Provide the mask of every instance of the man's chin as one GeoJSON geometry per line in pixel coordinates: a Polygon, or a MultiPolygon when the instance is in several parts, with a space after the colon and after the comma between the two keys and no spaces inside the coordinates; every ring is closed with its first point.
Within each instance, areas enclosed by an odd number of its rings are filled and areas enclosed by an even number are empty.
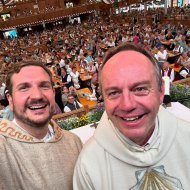
{"type": "Polygon", "coordinates": [[[41,115],[36,115],[29,117],[28,116],[28,120],[29,120],[33,123],[37,125],[40,125],[48,123],[52,117],[52,115],[50,114],[43,114],[41,115]]]}
{"type": "Polygon", "coordinates": [[[25,124],[26,124],[32,127],[37,128],[44,128],[42,127],[47,126],[50,120],[50,118],[46,118],[46,119],[41,120],[43,119],[37,119],[33,120],[29,119],[24,120],[25,124]]]}
{"type": "Polygon", "coordinates": [[[52,117],[51,114],[47,116],[41,115],[42,116],[37,115],[35,116],[30,117],[32,116],[27,117],[23,115],[22,116],[20,115],[15,114],[15,118],[25,125],[27,125],[31,127],[38,128],[43,128],[45,125],[46,127],[52,117]]]}

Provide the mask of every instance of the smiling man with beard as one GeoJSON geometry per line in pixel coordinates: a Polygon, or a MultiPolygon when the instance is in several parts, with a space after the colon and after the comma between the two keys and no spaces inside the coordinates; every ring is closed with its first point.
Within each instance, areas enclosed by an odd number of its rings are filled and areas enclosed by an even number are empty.
{"type": "Polygon", "coordinates": [[[165,190],[190,189],[190,185],[189,181],[190,177],[190,150],[188,146],[190,143],[190,123],[180,119],[171,114],[161,105],[164,97],[164,88],[160,68],[156,60],[147,52],[139,46],[132,44],[126,43],[108,51],[104,59],[99,72],[99,78],[105,105],[105,111],[93,136],[86,144],[81,152],[76,165],[74,175],[74,190],[145,190],[149,189],[156,190],[165,190]]]}
{"type": "Polygon", "coordinates": [[[11,122],[7,120],[2,120],[0,124],[0,189],[21,189],[42,190],[63,189],[72,190],[72,179],[75,163],[82,146],[78,137],[71,133],[63,130],[51,119],[54,112],[55,104],[55,94],[54,92],[51,73],[43,64],[35,62],[28,62],[15,64],[8,74],[6,81],[6,85],[9,92],[8,97],[10,107],[14,114],[14,120],[11,122]]]}

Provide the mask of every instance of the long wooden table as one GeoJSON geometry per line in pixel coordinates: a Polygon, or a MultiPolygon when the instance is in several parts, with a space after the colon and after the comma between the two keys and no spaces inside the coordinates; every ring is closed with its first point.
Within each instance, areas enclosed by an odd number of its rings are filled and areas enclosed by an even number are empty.
{"type": "Polygon", "coordinates": [[[97,101],[95,100],[89,100],[85,97],[80,96],[82,95],[80,94],[85,93],[91,94],[90,90],[88,88],[85,88],[77,90],[77,95],[80,102],[83,106],[88,105],[89,108],[92,108],[96,106],[97,105],[97,101]]]}

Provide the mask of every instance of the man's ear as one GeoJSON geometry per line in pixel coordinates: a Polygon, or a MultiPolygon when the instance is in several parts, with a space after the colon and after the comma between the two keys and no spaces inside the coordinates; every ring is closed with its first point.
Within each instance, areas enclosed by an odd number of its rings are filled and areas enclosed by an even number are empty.
{"type": "Polygon", "coordinates": [[[12,96],[9,94],[6,95],[9,103],[9,108],[10,106],[11,111],[13,111],[13,103],[12,96]]]}

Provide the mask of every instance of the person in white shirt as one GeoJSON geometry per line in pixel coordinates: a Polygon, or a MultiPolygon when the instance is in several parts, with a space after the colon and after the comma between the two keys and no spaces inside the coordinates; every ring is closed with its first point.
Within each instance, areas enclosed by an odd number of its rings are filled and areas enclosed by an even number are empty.
{"type": "Polygon", "coordinates": [[[184,63],[186,63],[188,61],[189,57],[188,58],[188,53],[185,51],[183,51],[179,58],[178,57],[177,63],[181,64],[183,67],[184,63]]]}
{"type": "Polygon", "coordinates": [[[70,75],[72,79],[74,86],[76,89],[79,89],[80,87],[79,81],[80,73],[78,72],[76,67],[73,67],[71,73],[70,71],[70,75]]]}
{"type": "Polygon", "coordinates": [[[63,55],[59,63],[59,64],[61,68],[65,66],[65,62],[64,57],[63,55]]]}
{"type": "Polygon", "coordinates": [[[89,62],[86,68],[87,71],[92,74],[95,72],[96,72],[96,68],[94,64],[94,61],[90,61],[92,62],[89,62]]]}
{"type": "Polygon", "coordinates": [[[174,54],[182,53],[183,52],[183,48],[184,47],[180,46],[179,42],[176,42],[176,44],[173,50],[174,54]]]}
{"type": "Polygon", "coordinates": [[[64,108],[64,112],[69,112],[80,108],[84,106],[79,102],[76,100],[75,99],[73,95],[69,94],[68,97],[68,101],[65,106],[64,108]]]}
{"type": "Polygon", "coordinates": [[[159,52],[158,50],[157,57],[159,62],[163,62],[167,60],[168,56],[168,53],[164,46],[161,46],[159,52]]]}
{"type": "Polygon", "coordinates": [[[64,86],[69,87],[73,85],[73,84],[70,74],[67,74],[65,67],[62,67],[61,70],[61,79],[62,85],[66,85],[64,86]]]}
{"type": "Polygon", "coordinates": [[[175,77],[175,74],[174,69],[173,69],[170,67],[168,62],[166,60],[163,64],[161,72],[162,72],[162,77],[167,76],[170,78],[170,82],[173,82],[175,77]]]}
{"type": "Polygon", "coordinates": [[[93,100],[97,100],[96,93],[96,85],[92,83],[91,82],[92,94],[89,94],[87,97],[87,99],[92,101],[93,100]]]}
{"type": "Polygon", "coordinates": [[[190,61],[186,61],[188,62],[185,62],[182,68],[180,69],[179,74],[179,79],[183,79],[189,77],[190,77],[190,61]]]}

